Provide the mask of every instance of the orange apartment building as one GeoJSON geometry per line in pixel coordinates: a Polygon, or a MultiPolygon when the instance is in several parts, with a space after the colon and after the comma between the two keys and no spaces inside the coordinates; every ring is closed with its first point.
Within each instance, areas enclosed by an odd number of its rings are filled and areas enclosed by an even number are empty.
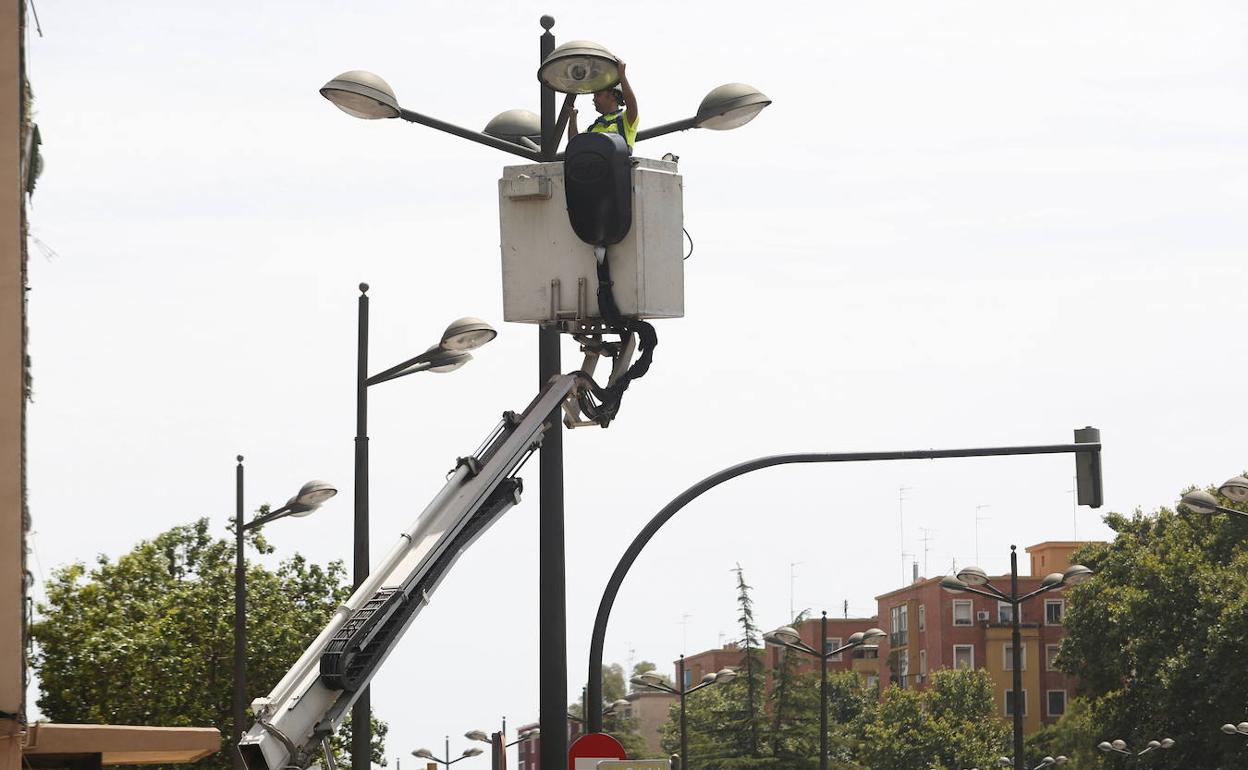
{"type": "MultiPolygon", "coordinates": [[[[1012,718],[1011,606],[985,597],[942,591],[939,578],[920,579],[911,585],[877,596],[879,613],[888,636],[880,641],[879,675],[882,686],[894,683],[904,687],[924,687],[934,669],[960,667],[985,669],[993,679],[997,714],[1012,718]]],[[[1066,602],[1063,588],[1034,597],[1020,607],[1023,684],[1024,731],[1029,734],[1061,717],[1074,690],[1074,680],[1056,668],[1055,659],[1065,631],[1063,624],[1066,602]]],[[[1030,557],[1030,575],[1019,575],[1020,594],[1037,589],[1044,575],[1070,567],[1070,554],[1084,543],[1052,540],[1025,548],[1030,557]]],[[[991,577],[993,584],[1008,592],[1010,575],[991,577]]]]}

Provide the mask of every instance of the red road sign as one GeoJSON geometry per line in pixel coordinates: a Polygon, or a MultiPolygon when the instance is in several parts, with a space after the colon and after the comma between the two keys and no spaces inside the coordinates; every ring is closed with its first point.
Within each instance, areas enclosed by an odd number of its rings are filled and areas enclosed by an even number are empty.
{"type": "Polygon", "coordinates": [[[588,733],[577,738],[569,748],[569,770],[596,770],[598,761],[616,759],[628,759],[622,746],[616,739],[604,733],[588,733]]]}

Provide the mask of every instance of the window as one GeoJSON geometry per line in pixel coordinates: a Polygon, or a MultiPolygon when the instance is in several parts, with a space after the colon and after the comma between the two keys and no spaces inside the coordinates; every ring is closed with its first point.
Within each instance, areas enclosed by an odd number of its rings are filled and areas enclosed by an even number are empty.
{"type": "MultiPolygon", "coordinates": [[[[833,637],[829,638],[825,638],[823,651],[825,655],[838,648],[843,644],[841,638],[833,637]]],[[[829,661],[842,661],[842,653],[836,653],[838,654],[827,657],[829,661]]]]}
{"type": "Polygon", "coordinates": [[[895,646],[902,646],[908,644],[908,622],[907,607],[904,605],[891,608],[890,615],[892,632],[890,636],[890,645],[895,646]]]}
{"type": "Polygon", "coordinates": [[[927,672],[927,650],[919,650],[919,674],[921,679],[925,679],[927,672]]]}
{"type": "MultiPolygon", "coordinates": [[[[998,623],[1004,624],[1013,622],[1013,605],[1005,602],[998,602],[998,623]]],[[[1020,611],[1020,622],[1022,622],[1021,613],[1020,611]]]]}
{"type": "MultiPolygon", "coordinates": [[[[1007,716],[1013,716],[1014,712],[1014,694],[1012,690],[1007,690],[1004,694],[1004,714],[1007,716]]],[[[1021,714],[1025,717],[1027,713],[1027,694],[1024,689],[1023,694],[1021,714]]]]}
{"type": "Polygon", "coordinates": [[[974,645],[953,645],[953,667],[956,669],[972,669],[975,667],[974,658],[974,645]]]}
{"type": "Polygon", "coordinates": [[[1049,644],[1045,646],[1046,658],[1046,670],[1051,671],[1058,671],[1057,658],[1060,647],[1060,644],[1049,644]]]}
{"type": "Polygon", "coordinates": [[[1045,600],[1045,625],[1062,625],[1064,617],[1064,600],[1060,599],[1054,600],[1045,600]]]}
{"type": "Polygon", "coordinates": [[[693,671],[687,668],[684,672],[683,688],[686,689],[690,688],[692,686],[693,678],[693,671]]]}
{"type": "Polygon", "coordinates": [[[908,650],[903,649],[898,652],[898,666],[899,683],[902,688],[909,687],[909,657],[908,650]]]}
{"type": "MultiPolygon", "coordinates": [[[[1013,664],[1012,645],[1008,643],[1002,645],[1003,653],[1003,670],[1009,671],[1013,670],[1013,664]]],[[[1019,650],[1019,670],[1026,670],[1026,645],[1024,644],[1019,650]]]]}
{"type": "Polygon", "coordinates": [[[920,603],[918,610],[918,616],[917,625],[919,631],[925,631],[925,606],[920,603]]]}
{"type": "Polygon", "coordinates": [[[1047,692],[1047,714],[1050,716],[1060,716],[1064,714],[1066,710],[1066,690],[1051,690],[1047,692]]]}
{"type": "Polygon", "coordinates": [[[969,626],[973,625],[972,612],[972,600],[953,600],[953,626],[969,626]]]}

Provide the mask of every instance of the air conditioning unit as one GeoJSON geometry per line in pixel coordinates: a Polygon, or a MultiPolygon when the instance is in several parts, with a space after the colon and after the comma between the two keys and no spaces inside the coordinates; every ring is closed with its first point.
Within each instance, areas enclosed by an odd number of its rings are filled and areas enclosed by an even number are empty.
{"type": "Polygon", "coordinates": [[[985,622],[990,620],[990,611],[977,611],[977,620],[980,621],[985,621],[985,622]]]}

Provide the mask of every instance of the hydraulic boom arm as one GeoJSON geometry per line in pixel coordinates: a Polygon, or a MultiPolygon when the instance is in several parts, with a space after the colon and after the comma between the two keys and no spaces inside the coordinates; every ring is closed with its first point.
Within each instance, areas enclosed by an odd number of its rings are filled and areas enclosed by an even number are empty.
{"type": "Polygon", "coordinates": [[[248,770],[282,770],[307,767],[316,748],[344,720],[359,692],[366,686],[460,554],[504,512],[519,501],[523,482],[515,474],[540,442],[541,435],[578,384],[575,374],[553,378],[521,415],[509,412],[474,455],[460,459],[448,481],[372,574],[337,611],[319,635],[268,696],[251,703],[256,720],[238,744],[248,770]]]}

